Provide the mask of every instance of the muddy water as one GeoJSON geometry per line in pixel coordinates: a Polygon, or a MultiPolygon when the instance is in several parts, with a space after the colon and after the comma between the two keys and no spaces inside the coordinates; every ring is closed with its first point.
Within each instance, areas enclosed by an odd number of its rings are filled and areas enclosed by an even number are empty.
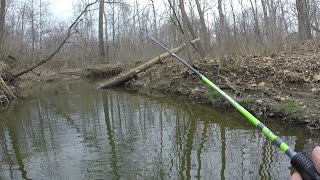
{"type": "MultiPolygon", "coordinates": [[[[95,85],[82,81],[73,81],[39,86],[29,91],[25,90],[30,98],[16,102],[1,113],[0,130],[0,179],[288,179],[292,172],[289,163],[289,159],[274,146],[257,130],[236,112],[228,113],[192,103],[181,98],[161,95],[148,96],[121,90],[96,90],[95,85]]],[[[273,122],[264,122],[292,147],[308,152],[311,148],[320,143],[319,137],[312,135],[305,129],[273,122]]]]}

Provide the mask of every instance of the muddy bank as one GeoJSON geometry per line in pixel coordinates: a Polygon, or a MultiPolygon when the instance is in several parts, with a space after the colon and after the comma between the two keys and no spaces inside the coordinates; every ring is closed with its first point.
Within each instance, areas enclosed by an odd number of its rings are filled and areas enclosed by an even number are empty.
{"type": "Polygon", "coordinates": [[[19,87],[33,86],[34,85],[42,83],[48,83],[60,81],[74,80],[80,78],[93,80],[97,80],[101,79],[114,77],[128,68],[128,65],[124,64],[109,65],[107,64],[99,64],[101,65],[86,67],[88,68],[82,68],[64,69],[57,72],[53,71],[43,71],[40,76],[36,76],[31,74],[27,74],[21,77],[23,78],[18,81],[19,83],[19,87]]]}
{"type": "MultiPolygon", "coordinates": [[[[194,65],[197,69],[215,83],[256,116],[260,118],[266,117],[274,119],[298,124],[302,124],[311,129],[320,129],[320,72],[320,62],[318,58],[320,54],[320,40],[313,40],[293,44],[289,47],[284,48],[267,56],[250,56],[228,57],[226,60],[228,65],[222,70],[218,69],[219,58],[209,58],[196,61],[194,65]]],[[[155,90],[182,95],[195,100],[200,103],[204,103],[219,107],[231,108],[231,105],[224,100],[216,93],[212,90],[208,88],[193,74],[175,60],[166,60],[164,65],[157,65],[148,70],[126,84],[127,87],[138,89],[148,89],[155,90]]]]}

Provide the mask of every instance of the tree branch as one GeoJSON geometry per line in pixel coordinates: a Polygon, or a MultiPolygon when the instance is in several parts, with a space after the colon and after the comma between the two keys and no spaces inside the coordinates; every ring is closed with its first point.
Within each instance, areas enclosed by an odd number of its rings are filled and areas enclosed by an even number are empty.
{"type": "Polygon", "coordinates": [[[88,10],[88,8],[98,2],[98,0],[95,0],[95,1],[87,5],[85,8],[74,21],[69,27],[67,33],[67,34],[64,39],[54,52],[47,57],[47,58],[42,60],[36,64],[31,67],[16,74],[14,76],[11,80],[10,78],[9,81],[10,81],[16,78],[21,76],[22,75],[31,71],[36,68],[52,59],[60,50],[67,41],[71,35],[75,34],[78,31],[72,32],[73,27],[75,27],[83,20],[81,19],[80,21],[81,16],[88,10]]]}
{"type": "Polygon", "coordinates": [[[173,14],[178,24],[178,27],[176,24],[173,20],[172,18],[172,20],[176,26],[177,26],[180,31],[180,33],[181,31],[183,35],[184,34],[182,26],[176,13],[176,11],[174,7],[173,6],[172,2],[169,0],[168,1],[169,5],[173,12],[173,14]]]}

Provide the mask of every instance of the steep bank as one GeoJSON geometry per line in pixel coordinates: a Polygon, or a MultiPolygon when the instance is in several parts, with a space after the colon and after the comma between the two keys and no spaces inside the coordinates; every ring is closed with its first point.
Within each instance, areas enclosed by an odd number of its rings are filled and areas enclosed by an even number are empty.
{"type": "MultiPolygon", "coordinates": [[[[320,127],[320,71],[320,62],[319,58],[320,46],[320,40],[312,40],[308,41],[295,43],[269,55],[261,57],[251,56],[227,57],[227,67],[219,71],[218,66],[219,62],[219,58],[210,58],[196,61],[195,65],[201,73],[205,74],[209,79],[216,83],[225,91],[258,117],[270,117],[274,119],[307,125],[306,126],[311,129],[319,129],[320,127]]],[[[139,74],[138,78],[130,81],[127,85],[132,88],[143,88],[157,90],[184,95],[201,103],[208,103],[217,106],[229,107],[230,105],[212,90],[208,88],[193,74],[175,60],[168,60],[162,65],[157,65],[143,73],[139,74]]]]}

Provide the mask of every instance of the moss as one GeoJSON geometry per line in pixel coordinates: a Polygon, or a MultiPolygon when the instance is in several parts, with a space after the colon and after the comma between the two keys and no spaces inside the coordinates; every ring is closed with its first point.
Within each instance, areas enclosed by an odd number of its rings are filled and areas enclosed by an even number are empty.
{"type": "Polygon", "coordinates": [[[254,99],[250,98],[246,99],[244,99],[237,102],[244,107],[249,107],[249,106],[254,104],[254,99]]]}
{"type": "Polygon", "coordinates": [[[59,78],[51,77],[53,78],[49,78],[44,81],[48,83],[56,82],[60,80],[59,78]]]}
{"type": "Polygon", "coordinates": [[[289,115],[297,112],[300,110],[298,105],[297,104],[294,100],[285,100],[277,104],[277,107],[278,111],[282,112],[289,115]]]}
{"type": "Polygon", "coordinates": [[[220,94],[216,93],[218,92],[213,91],[205,93],[205,97],[207,97],[209,99],[216,99],[220,98],[220,94]]]}

